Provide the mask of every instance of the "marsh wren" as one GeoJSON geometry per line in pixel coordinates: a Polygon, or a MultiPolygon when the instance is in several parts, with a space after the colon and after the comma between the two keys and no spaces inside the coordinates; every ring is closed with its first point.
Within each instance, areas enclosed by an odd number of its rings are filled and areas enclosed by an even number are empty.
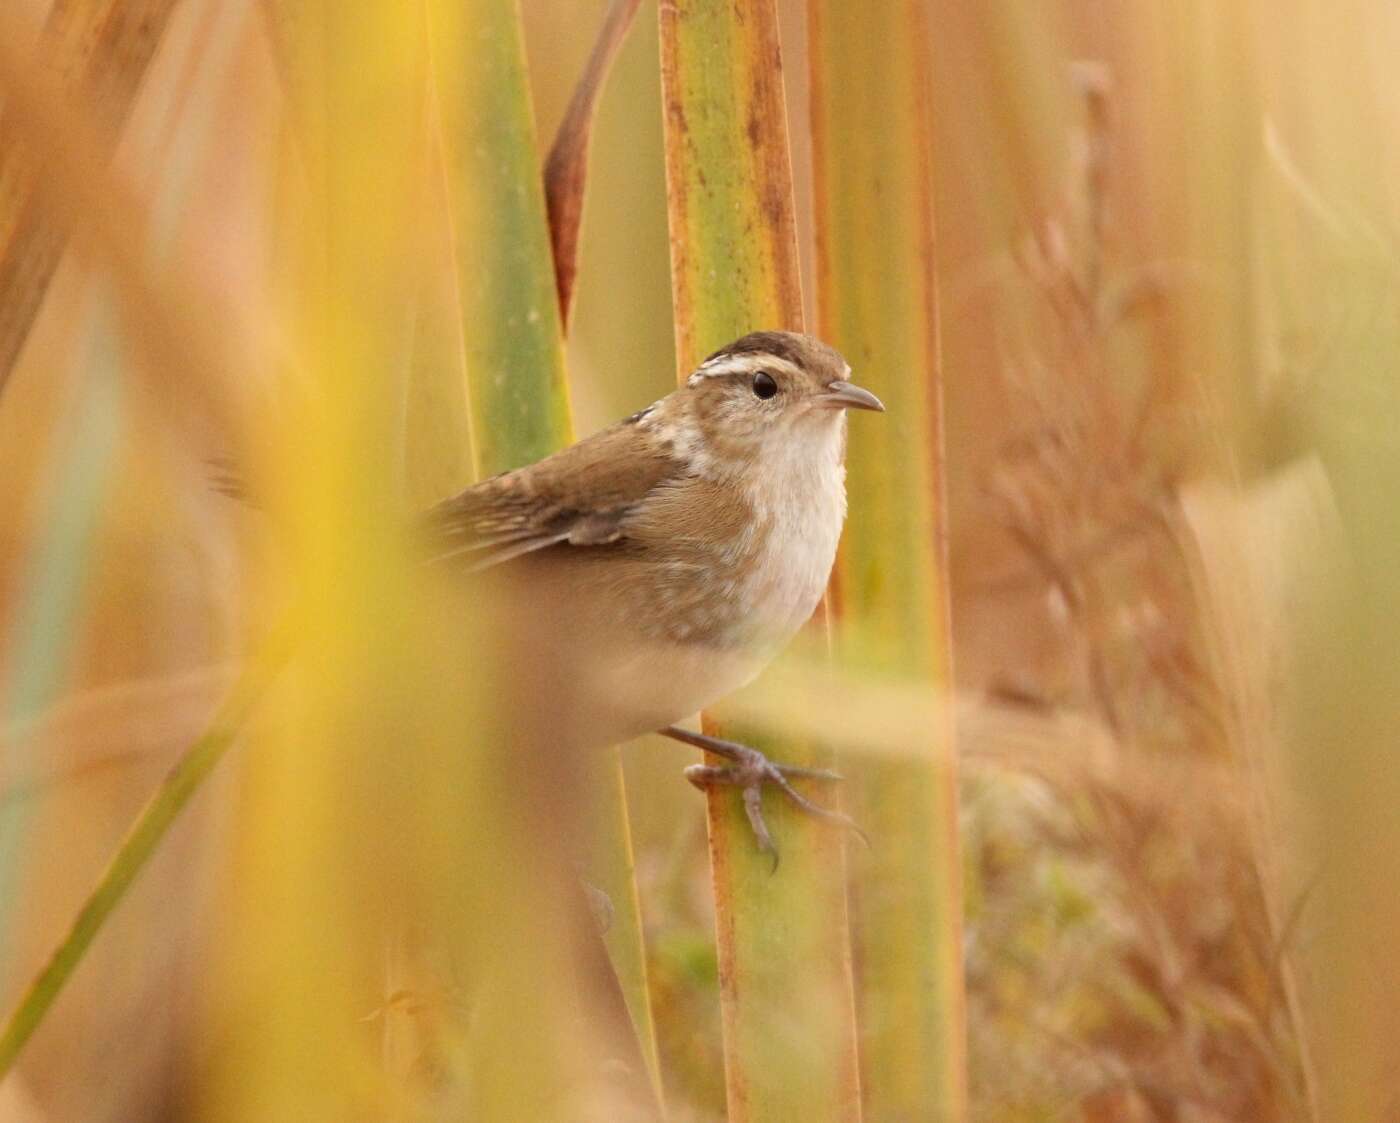
{"type": "Polygon", "coordinates": [[[847,409],[884,410],[877,397],[849,381],[850,367],[837,351],[808,335],[758,331],[711,354],[677,390],[621,422],[536,463],[487,479],[428,511],[424,528],[433,565],[474,572],[509,585],[508,630],[550,653],[549,706],[565,706],[577,740],[602,747],[655,731],[715,753],[732,763],[692,766],[686,774],[698,787],[738,786],[760,848],[777,856],[761,811],[760,789],[771,783],[808,813],[848,823],[844,816],[814,804],[791,786],[791,777],[835,779],[829,772],[776,765],[751,748],[678,729],[675,724],[752,680],[812,615],[828,582],[845,513],[844,458],[847,409]]]}

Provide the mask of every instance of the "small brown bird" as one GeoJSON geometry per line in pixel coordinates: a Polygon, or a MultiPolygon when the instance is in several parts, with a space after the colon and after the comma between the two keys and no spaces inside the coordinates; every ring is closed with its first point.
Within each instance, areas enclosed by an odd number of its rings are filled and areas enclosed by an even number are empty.
{"type": "Polygon", "coordinates": [[[758,331],[710,355],[679,389],[625,420],[536,463],[483,481],[429,511],[424,530],[434,563],[481,573],[483,582],[498,581],[511,606],[503,620],[517,641],[516,662],[534,678],[530,691],[548,690],[550,709],[580,744],[606,747],[655,730],[731,760],[727,767],[691,766],[686,775],[698,786],[737,785],[760,847],[777,856],[759,804],[762,785],[773,784],[808,813],[850,824],[845,817],[813,804],[790,785],[790,777],[835,779],[831,773],[773,764],[755,749],[677,729],[675,724],[752,680],[813,613],[828,582],[845,513],[844,458],[847,409],[884,410],[877,397],[849,381],[850,367],[837,351],[808,335],[758,331]]]}

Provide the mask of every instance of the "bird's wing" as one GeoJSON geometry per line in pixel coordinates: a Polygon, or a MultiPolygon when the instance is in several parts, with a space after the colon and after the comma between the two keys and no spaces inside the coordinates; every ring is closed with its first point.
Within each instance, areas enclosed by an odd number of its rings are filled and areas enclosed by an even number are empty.
{"type": "Polygon", "coordinates": [[[684,476],[682,465],[674,457],[642,445],[633,426],[624,422],[529,466],[488,479],[428,510],[421,526],[430,562],[453,561],[471,570],[485,569],[534,551],[564,543],[579,547],[607,545],[624,539],[627,518],[655,489],[684,476]]]}

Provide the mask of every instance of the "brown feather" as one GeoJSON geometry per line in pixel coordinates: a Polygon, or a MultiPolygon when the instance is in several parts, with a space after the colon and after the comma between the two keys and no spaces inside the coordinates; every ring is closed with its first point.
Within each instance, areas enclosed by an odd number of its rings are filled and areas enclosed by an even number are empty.
{"type": "Polygon", "coordinates": [[[484,568],[552,545],[595,546],[619,541],[624,521],[655,488],[685,476],[685,465],[666,447],[647,438],[630,418],[534,464],[487,479],[430,509],[423,520],[423,532],[432,562],[462,557],[472,569],[484,568]]]}

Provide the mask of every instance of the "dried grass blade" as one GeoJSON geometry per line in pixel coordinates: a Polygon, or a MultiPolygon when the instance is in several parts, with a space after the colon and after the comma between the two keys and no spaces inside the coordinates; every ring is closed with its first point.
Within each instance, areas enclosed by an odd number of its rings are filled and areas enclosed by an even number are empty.
{"type": "Polygon", "coordinates": [[[546,161],[544,179],[561,321],[567,331],[577,270],[579,240],[593,120],[606,78],[640,6],[640,0],[614,0],[602,25],[583,74],[573,94],[546,161]]]}
{"type": "MultiPolygon", "coordinates": [[[[92,131],[97,157],[104,161],[112,154],[141,82],[179,0],[109,0],[105,3],[86,4],[57,0],[51,9],[40,40],[39,54],[57,75],[66,100],[82,105],[84,114],[97,122],[92,131]]],[[[67,226],[52,213],[52,202],[42,182],[52,157],[49,145],[34,141],[16,121],[24,109],[12,104],[0,119],[0,292],[0,393],[6,385],[67,243],[67,226]]]]}
{"type": "Polygon", "coordinates": [[[113,273],[113,288],[134,353],[133,384],[147,391],[144,403],[163,413],[178,434],[208,438],[215,434],[224,448],[236,444],[232,389],[244,381],[232,376],[234,371],[253,367],[245,357],[255,335],[241,309],[193,277],[158,270],[148,251],[148,234],[152,226],[149,208],[107,164],[102,136],[67,104],[60,86],[15,46],[13,35],[0,31],[0,90],[5,96],[6,120],[24,145],[45,149],[44,175],[35,182],[49,221],[73,236],[84,252],[113,273]],[[246,350],[236,359],[233,348],[246,350]]]}

